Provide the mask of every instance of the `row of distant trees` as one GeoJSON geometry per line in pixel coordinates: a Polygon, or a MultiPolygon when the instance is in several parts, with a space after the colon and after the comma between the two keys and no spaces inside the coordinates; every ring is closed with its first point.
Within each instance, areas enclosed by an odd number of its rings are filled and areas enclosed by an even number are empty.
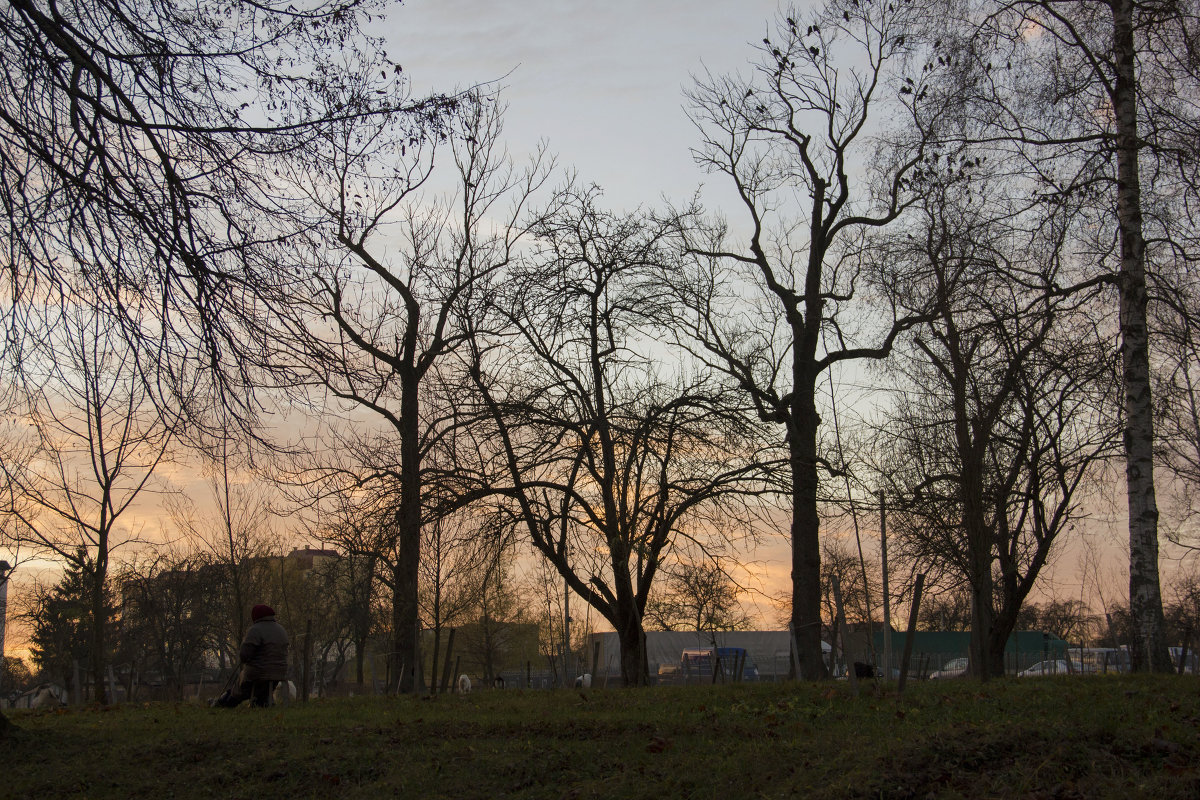
{"type": "MultiPolygon", "coordinates": [[[[30,634],[32,665],[39,680],[52,681],[94,699],[103,696],[113,680],[124,688],[126,698],[133,699],[148,686],[160,687],[171,697],[182,699],[187,686],[194,692],[203,680],[213,681],[236,668],[238,648],[249,621],[245,610],[232,607],[232,585],[239,581],[255,598],[272,603],[289,628],[295,645],[291,653],[295,680],[307,675],[315,687],[335,686],[340,682],[363,682],[363,657],[371,630],[356,629],[355,623],[360,614],[372,615],[373,610],[355,608],[353,587],[345,571],[349,564],[340,560],[304,565],[295,559],[258,555],[234,567],[199,552],[188,555],[161,552],[143,554],[136,563],[120,565],[106,586],[104,615],[114,633],[102,654],[94,651],[90,563],[68,567],[58,583],[35,586],[19,605],[30,634]],[[103,687],[90,679],[94,662],[104,664],[108,673],[103,687]]],[[[23,688],[9,684],[7,690],[23,688]]]]}
{"type": "MultiPolygon", "coordinates": [[[[113,548],[137,539],[121,521],[166,460],[190,447],[220,465],[261,465],[342,552],[367,561],[388,596],[392,670],[411,691],[420,636],[422,575],[452,570],[430,538],[461,538],[466,568],[501,583],[500,556],[522,542],[618,634],[625,682],[646,684],[645,624],[663,573],[720,564],[785,526],[791,550],[790,619],[801,677],[822,678],[822,511],[886,508],[899,564],[970,592],[973,670],[1000,676],[1004,643],[1062,537],[1107,490],[1106,469],[1125,464],[1133,663],[1140,669],[1170,668],[1159,576],[1158,466],[1185,531],[1197,480],[1194,203],[1193,7],[1118,0],[887,3],[840,0],[780,18],[745,75],[701,76],[686,98],[699,133],[695,160],[735,192],[731,209],[688,203],[620,212],[605,208],[600,188],[561,172],[543,151],[518,164],[501,147],[502,104],[487,88],[414,99],[402,70],[361,30],[371,6],[349,2],[158,5],[106,0],[43,6],[13,1],[4,16],[3,185],[9,265],[5,271],[11,450],[2,460],[8,539],[90,571],[93,651],[107,651],[105,593],[113,548]],[[870,409],[851,418],[846,397],[862,387],[870,409]]],[[[226,564],[241,563],[231,537],[226,564]]]]}
{"type": "MultiPolygon", "coordinates": [[[[239,644],[249,623],[246,610],[233,604],[236,583],[250,596],[272,605],[292,636],[291,675],[297,682],[306,677],[318,693],[351,683],[362,692],[367,674],[375,685],[386,685],[389,676],[381,671],[382,659],[369,664],[366,659],[387,654],[385,614],[368,568],[355,557],[335,557],[328,551],[300,551],[287,555],[258,552],[235,566],[200,551],[184,555],[177,551],[145,553],[134,563],[120,565],[106,588],[105,614],[115,633],[103,655],[93,652],[89,565],[68,568],[57,584],[36,587],[18,604],[30,632],[30,649],[36,677],[76,689],[98,696],[101,689],[89,680],[89,665],[97,661],[108,666],[110,680],[124,686],[126,698],[133,698],[147,686],[160,686],[177,699],[206,679],[211,682],[237,668],[239,644]]],[[[459,610],[460,619],[441,619],[442,627],[484,617],[482,587],[466,587],[460,582],[450,585],[458,594],[475,593],[475,602],[459,610]]],[[[537,621],[523,618],[510,599],[502,616],[493,615],[493,651],[505,644],[505,628],[537,621]]],[[[488,641],[470,642],[459,636],[457,649],[469,665],[484,664],[505,653],[485,653],[488,641]]],[[[23,689],[23,684],[6,683],[6,690],[23,689]]]]}
{"type": "MultiPolygon", "coordinates": [[[[1075,646],[1129,648],[1135,634],[1128,605],[1122,599],[1102,596],[1100,606],[1077,598],[1044,599],[1022,603],[1013,630],[1047,632],[1075,646]]],[[[882,575],[878,562],[862,562],[853,548],[834,540],[826,545],[823,554],[824,586],[831,587],[835,576],[839,583],[844,612],[850,624],[880,619],[878,609],[882,592],[882,575]]],[[[1174,645],[1186,645],[1190,651],[1194,650],[1200,630],[1200,576],[1193,568],[1176,571],[1164,582],[1164,610],[1167,639],[1174,645]]],[[[925,631],[971,631],[973,624],[971,592],[964,582],[956,585],[935,586],[920,604],[917,629],[925,631]]],[[[831,588],[827,588],[823,597],[824,616],[831,623],[836,615],[835,601],[831,588]]],[[[832,642],[837,634],[830,623],[825,634],[832,642]]]]}
{"type": "MultiPolygon", "coordinates": [[[[70,565],[54,584],[33,584],[14,604],[14,618],[29,630],[30,664],[13,656],[1,681],[5,694],[50,680],[85,698],[101,689],[91,682],[89,666],[96,659],[108,667],[108,686],[119,685],[130,700],[149,690],[180,699],[236,669],[240,642],[250,621],[234,600],[240,586],[245,595],[271,604],[293,637],[291,676],[298,681],[306,676],[315,692],[351,685],[358,691],[377,689],[398,679],[384,671],[389,616],[367,556],[348,556],[328,550],[300,549],[286,555],[258,549],[235,565],[210,552],[176,548],[144,550],[134,562],[120,564],[106,588],[105,613],[115,633],[99,660],[93,652],[90,563],[80,554],[81,567],[70,565]]],[[[462,555],[429,542],[434,561],[452,561],[460,568],[423,576],[421,591],[424,685],[436,689],[446,665],[443,658],[489,683],[501,671],[536,663],[536,669],[571,669],[587,660],[587,625],[578,624],[563,654],[560,603],[553,587],[536,583],[546,575],[517,575],[511,555],[493,563],[477,561],[465,568],[462,555]]],[[[737,589],[714,570],[692,569],[672,575],[648,613],[648,623],[657,627],[707,631],[749,628],[750,620],[739,607],[737,589]]]]}

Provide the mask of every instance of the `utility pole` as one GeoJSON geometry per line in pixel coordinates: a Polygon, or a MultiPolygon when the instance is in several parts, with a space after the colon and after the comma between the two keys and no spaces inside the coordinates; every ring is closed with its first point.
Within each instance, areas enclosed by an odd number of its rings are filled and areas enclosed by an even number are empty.
{"type": "Polygon", "coordinates": [[[569,608],[570,585],[568,579],[564,576],[564,629],[563,652],[563,670],[562,674],[564,687],[568,687],[572,684],[567,681],[570,674],[570,626],[571,620],[569,608]]]}
{"type": "Polygon", "coordinates": [[[890,679],[891,675],[891,635],[890,612],[889,577],[887,551],[887,542],[885,493],[882,489],[879,494],[880,506],[880,527],[882,570],[883,614],[884,620],[883,640],[885,677],[890,679]]]}
{"type": "Polygon", "coordinates": [[[4,653],[8,587],[9,577],[14,568],[6,561],[0,560],[0,684],[2,684],[6,663],[4,653]]]}

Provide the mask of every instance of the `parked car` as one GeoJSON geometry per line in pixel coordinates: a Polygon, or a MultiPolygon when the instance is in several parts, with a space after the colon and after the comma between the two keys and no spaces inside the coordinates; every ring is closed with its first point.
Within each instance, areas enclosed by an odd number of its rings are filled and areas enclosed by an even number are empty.
{"type": "Polygon", "coordinates": [[[1072,661],[1069,665],[1065,659],[1041,661],[1018,673],[1018,677],[1032,677],[1054,675],[1080,674],[1084,671],[1081,663],[1072,661]]]}
{"type": "Polygon", "coordinates": [[[930,674],[929,679],[941,679],[959,677],[965,676],[969,667],[969,658],[955,658],[945,663],[941,669],[936,670],[930,674]]]}

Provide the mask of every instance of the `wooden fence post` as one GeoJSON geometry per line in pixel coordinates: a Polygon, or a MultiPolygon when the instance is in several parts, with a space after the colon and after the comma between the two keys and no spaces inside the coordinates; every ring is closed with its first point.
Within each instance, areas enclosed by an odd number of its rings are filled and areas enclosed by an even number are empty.
{"type": "Polygon", "coordinates": [[[855,667],[847,651],[847,629],[840,587],[840,581],[837,575],[832,575],[832,584],[836,613],[836,622],[837,634],[840,641],[842,656],[847,668],[848,678],[853,694],[858,697],[859,689],[855,667]]]}
{"type": "Polygon", "coordinates": [[[307,702],[309,698],[310,668],[311,652],[311,632],[312,624],[310,618],[306,622],[302,652],[302,685],[300,694],[302,702],[307,702]]]}
{"type": "MultiPolygon", "coordinates": [[[[414,669],[413,676],[414,680],[413,695],[420,697],[426,696],[428,692],[425,682],[423,671],[423,654],[421,650],[421,631],[419,619],[414,626],[415,631],[414,635],[416,656],[414,664],[414,669]]],[[[432,680],[436,681],[436,676],[431,676],[432,680]]]]}
{"type": "Polygon", "coordinates": [[[791,646],[790,659],[791,660],[790,667],[792,671],[792,677],[798,680],[803,680],[802,668],[799,654],[800,650],[798,640],[792,623],[789,619],[788,628],[791,646]]]}
{"type": "Polygon", "coordinates": [[[1193,632],[1191,627],[1189,626],[1185,633],[1182,644],[1178,661],[1178,667],[1177,672],[1180,676],[1185,673],[1185,668],[1187,661],[1189,645],[1193,632]]]}
{"type": "MultiPolygon", "coordinates": [[[[450,691],[452,678],[451,669],[451,658],[453,651],[456,628],[449,628],[448,632],[447,643],[445,654],[445,661],[443,667],[443,672],[440,689],[440,693],[446,693],[450,691]]],[[[457,665],[453,668],[457,671],[457,665]]]]}

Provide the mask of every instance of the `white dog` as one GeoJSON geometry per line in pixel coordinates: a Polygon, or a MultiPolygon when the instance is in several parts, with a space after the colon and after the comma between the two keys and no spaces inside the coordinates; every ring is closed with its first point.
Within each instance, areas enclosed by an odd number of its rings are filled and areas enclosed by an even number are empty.
{"type": "Polygon", "coordinates": [[[273,694],[273,701],[277,704],[297,699],[297,690],[294,683],[289,680],[287,681],[281,681],[275,688],[273,694]]]}
{"type": "Polygon", "coordinates": [[[65,706],[67,702],[67,693],[62,687],[51,683],[44,683],[21,694],[12,705],[16,708],[27,708],[32,709],[65,706]]]}
{"type": "Polygon", "coordinates": [[[471,692],[472,686],[471,680],[469,678],[466,674],[461,674],[457,680],[457,692],[460,694],[467,694],[471,692]]]}

